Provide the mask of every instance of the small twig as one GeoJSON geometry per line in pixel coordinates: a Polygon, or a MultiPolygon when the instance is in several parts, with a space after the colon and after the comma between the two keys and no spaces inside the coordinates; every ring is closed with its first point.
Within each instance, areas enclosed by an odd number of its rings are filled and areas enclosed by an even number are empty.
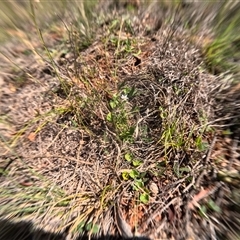
{"type": "Polygon", "coordinates": [[[159,208],[154,212],[156,213],[152,215],[151,218],[152,219],[154,219],[158,216],[156,215],[161,215],[165,210],[179,199],[179,197],[175,197],[177,198],[174,198],[160,210],[159,208]]]}
{"type": "MultiPolygon", "coordinates": [[[[183,193],[185,193],[196,183],[194,175],[194,172],[195,174],[197,169],[195,168],[199,165],[200,161],[198,161],[194,166],[192,169],[192,174],[193,172],[192,176],[192,180],[190,184],[183,190],[183,193]]],[[[204,171],[199,175],[201,176],[200,179],[202,177],[201,174],[205,174],[204,171]]]]}
{"type": "Polygon", "coordinates": [[[207,162],[208,164],[208,162],[210,158],[214,147],[216,142],[217,137],[216,134],[215,134],[211,144],[208,150],[207,155],[206,155],[204,160],[206,164],[207,162]]]}
{"type": "Polygon", "coordinates": [[[116,223],[118,229],[120,234],[124,237],[130,238],[128,237],[133,237],[133,234],[131,230],[131,226],[123,219],[121,210],[119,206],[119,203],[122,196],[120,196],[118,200],[117,198],[116,204],[114,208],[114,212],[116,223]]]}

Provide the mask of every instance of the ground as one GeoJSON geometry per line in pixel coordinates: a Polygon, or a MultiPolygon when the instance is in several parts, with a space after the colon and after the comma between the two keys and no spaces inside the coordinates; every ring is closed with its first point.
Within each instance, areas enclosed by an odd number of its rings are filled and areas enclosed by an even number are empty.
{"type": "MultiPolygon", "coordinates": [[[[239,5],[230,7],[221,3],[207,6],[201,4],[145,3],[138,1],[108,1],[91,6],[92,18],[88,17],[88,4],[84,10],[82,3],[65,6],[65,13],[45,26],[37,15],[42,8],[35,2],[30,2],[31,21],[27,21],[28,25],[14,29],[4,26],[6,33],[13,37],[1,43],[0,106],[0,197],[2,204],[0,208],[0,231],[1,239],[79,239],[83,236],[95,239],[119,239],[136,237],[143,239],[239,239],[240,204],[239,200],[240,168],[239,112],[240,108],[239,87],[239,55],[234,53],[228,59],[223,46],[221,58],[214,51],[217,41],[222,44],[221,38],[213,30],[213,26],[206,26],[210,18],[216,19],[225,8],[231,13],[238,13],[239,5]],[[192,17],[192,11],[201,14],[202,18],[192,17]]],[[[239,50],[239,39],[230,39],[232,48],[239,50]]],[[[10,7],[25,11],[26,7],[14,4],[10,7]]]]}

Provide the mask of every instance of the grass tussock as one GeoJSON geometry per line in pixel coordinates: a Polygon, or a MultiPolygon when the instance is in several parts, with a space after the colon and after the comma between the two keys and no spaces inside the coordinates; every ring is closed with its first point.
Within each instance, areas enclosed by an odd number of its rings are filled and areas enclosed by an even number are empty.
{"type": "Polygon", "coordinates": [[[1,69],[0,161],[0,198],[2,203],[0,209],[1,221],[9,220],[12,224],[0,226],[0,234],[7,239],[8,227],[13,229],[12,223],[22,221],[31,222],[36,228],[53,233],[59,233],[70,239],[76,239],[87,234],[89,238],[102,236],[145,237],[152,239],[237,239],[239,235],[239,114],[239,64],[237,31],[239,18],[239,4],[215,3],[151,3],[135,1],[72,2],[58,1],[55,15],[47,2],[30,1],[24,5],[14,2],[1,3],[4,9],[1,13],[3,30],[0,38],[5,42],[1,47],[1,69]],[[11,41],[1,37],[5,33],[15,37],[11,41]],[[18,7],[19,13],[12,13],[18,7]],[[18,19],[25,23],[19,24],[18,19]]]}

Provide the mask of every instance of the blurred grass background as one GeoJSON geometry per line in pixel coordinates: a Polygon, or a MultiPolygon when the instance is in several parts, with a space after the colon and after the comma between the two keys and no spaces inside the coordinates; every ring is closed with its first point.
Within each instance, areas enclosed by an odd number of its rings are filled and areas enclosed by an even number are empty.
{"type": "MultiPolygon", "coordinates": [[[[166,8],[170,8],[174,12],[177,6],[181,5],[182,17],[185,26],[191,30],[194,35],[205,31],[210,34],[204,38],[203,50],[209,70],[213,73],[217,74],[224,71],[232,70],[235,74],[239,72],[240,66],[240,1],[212,1],[206,2],[176,1],[160,1],[159,4],[166,8]],[[194,16],[191,12],[195,8],[194,16]]],[[[29,35],[35,26],[34,21],[36,20],[37,27],[41,29],[50,29],[57,25],[67,17],[81,31],[90,32],[89,20],[94,14],[95,18],[99,13],[94,12],[94,7],[99,2],[95,0],[87,1],[71,1],[63,0],[51,2],[52,1],[18,1],[0,1],[0,43],[4,43],[15,36],[21,37],[23,32],[29,35]],[[32,16],[32,7],[34,6],[35,16],[32,16]]],[[[137,3],[149,5],[152,1],[136,1],[137,3]]],[[[116,3],[121,1],[114,0],[116,3]]]]}

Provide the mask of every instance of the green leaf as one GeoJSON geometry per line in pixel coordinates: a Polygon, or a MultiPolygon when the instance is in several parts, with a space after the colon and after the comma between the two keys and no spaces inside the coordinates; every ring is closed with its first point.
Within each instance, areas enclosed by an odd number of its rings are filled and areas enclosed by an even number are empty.
{"type": "Polygon", "coordinates": [[[65,201],[60,202],[56,205],[59,206],[68,206],[70,202],[69,200],[65,200],[65,201]]]}
{"type": "Polygon", "coordinates": [[[123,90],[123,94],[126,95],[128,95],[129,91],[130,91],[128,87],[125,87],[123,90]]]}
{"type": "Polygon", "coordinates": [[[93,225],[92,223],[88,223],[86,226],[86,231],[90,232],[90,231],[94,234],[98,233],[99,229],[98,225],[93,225]]]}
{"type": "Polygon", "coordinates": [[[125,161],[126,160],[129,162],[133,161],[132,160],[132,155],[130,153],[126,153],[124,157],[125,157],[125,161]]]}
{"type": "Polygon", "coordinates": [[[139,176],[139,172],[136,170],[134,169],[130,171],[129,176],[134,179],[135,179],[139,176]]]}
{"type": "Polygon", "coordinates": [[[92,229],[92,233],[95,234],[97,234],[99,231],[99,226],[97,225],[93,225],[92,229]]]}
{"type": "Polygon", "coordinates": [[[196,141],[196,145],[199,150],[202,151],[206,150],[208,146],[208,144],[207,143],[202,141],[202,137],[200,136],[198,137],[197,137],[196,141]]]}
{"type": "Polygon", "coordinates": [[[149,194],[148,193],[144,193],[140,195],[140,201],[145,204],[147,204],[149,201],[149,194]]]}
{"type": "Polygon", "coordinates": [[[112,113],[110,111],[107,115],[107,121],[112,122],[113,117],[112,119],[112,113]]]}
{"type": "Polygon", "coordinates": [[[233,133],[229,130],[231,129],[226,129],[228,130],[224,130],[222,131],[223,135],[231,135],[233,133]]]}
{"type": "Polygon", "coordinates": [[[117,107],[117,101],[110,101],[110,103],[109,103],[112,109],[113,109],[117,107]]]}
{"type": "Polygon", "coordinates": [[[167,117],[167,114],[165,110],[161,107],[159,107],[160,115],[161,118],[164,119],[167,117]]]}
{"type": "Polygon", "coordinates": [[[78,231],[76,232],[83,233],[84,229],[85,223],[84,221],[81,221],[78,225],[76,229],[78,231]]]}
{"type": "Polygon", "coordinates": [[[208,205],[210,209],[216,212],[220,213],[221,212],[221,208],[217,205],[216,204],[211,198],[208,202],[208,205]]]}
{"type": "Polygon", "coordinates": [[[127,181],[128,179],[129,181],[129,173],[127,172],[122,172],[122,176],[123,180],[127,181]]]}
{"type": "Polygon", "coordinates": [[[130,91],[129,92],[129,96],[130,98],[134,96],[137,92],[135,89],[135,87],[132,87],[130,91]]]}
{"type": "Polygon", "coordinates": [[[85,228],[87,230],[85,231],[90,231],[92,228],[92,223],[88,223],[85,228]]]}
{"type": "Polygon", "coordinates": [[[132,136],[134,134],[135,128],[136,127],[130,127],[129,130],[129,134],[132,136]]]}
{"type": "Polygon", "coordinates": [[[134,182],[133,189],[135,190],[139,190],[144,188],[144,184],[142,180],[140,179],[137,180],[137,178],[134,182]]]}
{"type": "Polygon", "coordinates": [[[137,167],[141,165],[142,163],[142,161],[138,160],[133,160],[132,163],[134,167],[137,167]]]}
{"type": "Polygon", "coordinates": [[[116,19],[112,21],[111,24],[110,29],[113,29],[119,25],[119,20],[116,20],[116,19]]]}
{"type": "Polygon", "coordinates": [[[187,173],[191,171],[190,167],[181,167],[180,169],[179,167],[179,172],[183,173],[186,172],[187,173]]]}
{"type": "Polygon", "coordinates": [[[207,213],[207,209],[205,205],[199,207],[199,212],[201,216],[207,218],[208,219],[207,213]]]}

